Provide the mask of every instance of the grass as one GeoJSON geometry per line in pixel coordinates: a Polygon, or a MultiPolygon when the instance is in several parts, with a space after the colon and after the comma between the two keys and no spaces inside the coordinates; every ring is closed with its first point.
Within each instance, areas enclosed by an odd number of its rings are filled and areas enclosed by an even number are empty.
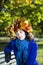
{"type": "Polygon", "coordinates": [[[41,42],[37,42],[37,44],[43,44],[43,40],[42,42],[40,41],[41,42]]]}
{"type": "Polygon", "coordinates": [[[41,65],[43,65],[43,47],[42,49],[38,49],[38,52],[37,59],[40,64],[41,65]]]}

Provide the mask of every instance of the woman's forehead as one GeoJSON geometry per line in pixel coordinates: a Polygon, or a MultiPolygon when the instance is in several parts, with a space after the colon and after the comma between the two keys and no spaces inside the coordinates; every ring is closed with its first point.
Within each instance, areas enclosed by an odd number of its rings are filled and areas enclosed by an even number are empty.
{"type": "Polygon", "coordinates": [[[17,32],[25,32],[22,30],[17,30],[17,32]]]}

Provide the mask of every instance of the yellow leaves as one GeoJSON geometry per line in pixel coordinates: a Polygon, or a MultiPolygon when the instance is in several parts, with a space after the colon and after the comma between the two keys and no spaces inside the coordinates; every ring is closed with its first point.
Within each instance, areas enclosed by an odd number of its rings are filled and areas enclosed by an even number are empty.
{"type": "Polygon", "coordinates": [[[14,2],[14,0],[10,0],[11,4],[15,3],[14,2]]]}
{"type": "Polygon", "coordinates": [[[11,22],[8,22],[8,25],[11,25],[11,22]]]}
{"type": "Polygon", "coordinates": [[[5,27],[5,29],[4,27],[5,31],[9,30],[5,27]]]}
{"type": "Polygon", "coordinates": [[[28,19],[28,23],[30,23],[31,19],[29,17],[28,19]]]}
{"type": "Polygon", "coordinates": [[[38,4],[43,4],[43,0],[35,0],[35,3],[38,4]]]}
{"type": "Polygon", "coordinates": [[[43,12],[43,6],[39,8],[42,10],[43,12]]]}
{"type": "Polygon", "coordinates": [[[28,12],[29,11],[25,9],[23,10],[24,14],[27,14],[28,12]]]}
{"type": "Polygon", "coordinates": [[[29,4],[32,3],[32,0],[10,0],[11,4],[19,4],[17,3],[21,4],[25,3],[29,4]]]}
{"type": "Polygon", "coordinates": [[[3,20],[0,20],[0,23],[3,23],[3,20]]]}
{"type": "Polygon", "coordinates": [[[41,19],[43,22],[43,16],[42,14],[41,19]]]}
{"type": "Polygon", "coordinates": [[[32,0],[26,0],[27,5],[28,4],[32,3],[32,0]]]}
{"type": "Polygon", "coordinates": [[[8,8],[8,6],[6,5],[3,6],[6,8],[8,8]]]}

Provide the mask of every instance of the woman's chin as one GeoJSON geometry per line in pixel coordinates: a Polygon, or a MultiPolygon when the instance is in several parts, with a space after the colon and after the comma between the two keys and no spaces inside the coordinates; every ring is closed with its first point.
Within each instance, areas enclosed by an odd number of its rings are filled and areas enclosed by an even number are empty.
{"type": "Polygon", "coordinates": [[[18,39],[22,40],[26,39],[24,38],[26,37],[22,38],[21,37],[18,39]]]}

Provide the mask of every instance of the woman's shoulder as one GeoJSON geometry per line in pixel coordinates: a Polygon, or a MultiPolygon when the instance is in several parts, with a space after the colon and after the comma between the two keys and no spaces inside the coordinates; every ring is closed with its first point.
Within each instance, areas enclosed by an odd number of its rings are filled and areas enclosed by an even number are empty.
{"type": "Polygon", "coordinates": [[[38,44],[36,43],[34,39],[33,38],[30,42],[30,44],[33,46],[31,47],[38,48],[38,44]]]}
{"type": "Polygon", "coordinates": [[[15,43],[16,39],[11,39],[9,43],[10,43],[10,45],[16,44],[15,43]]]}
{"type": "Polygon", "coordinates": [[[11,39],[10,42],[13,42],[17,39],[11,39]]]}

